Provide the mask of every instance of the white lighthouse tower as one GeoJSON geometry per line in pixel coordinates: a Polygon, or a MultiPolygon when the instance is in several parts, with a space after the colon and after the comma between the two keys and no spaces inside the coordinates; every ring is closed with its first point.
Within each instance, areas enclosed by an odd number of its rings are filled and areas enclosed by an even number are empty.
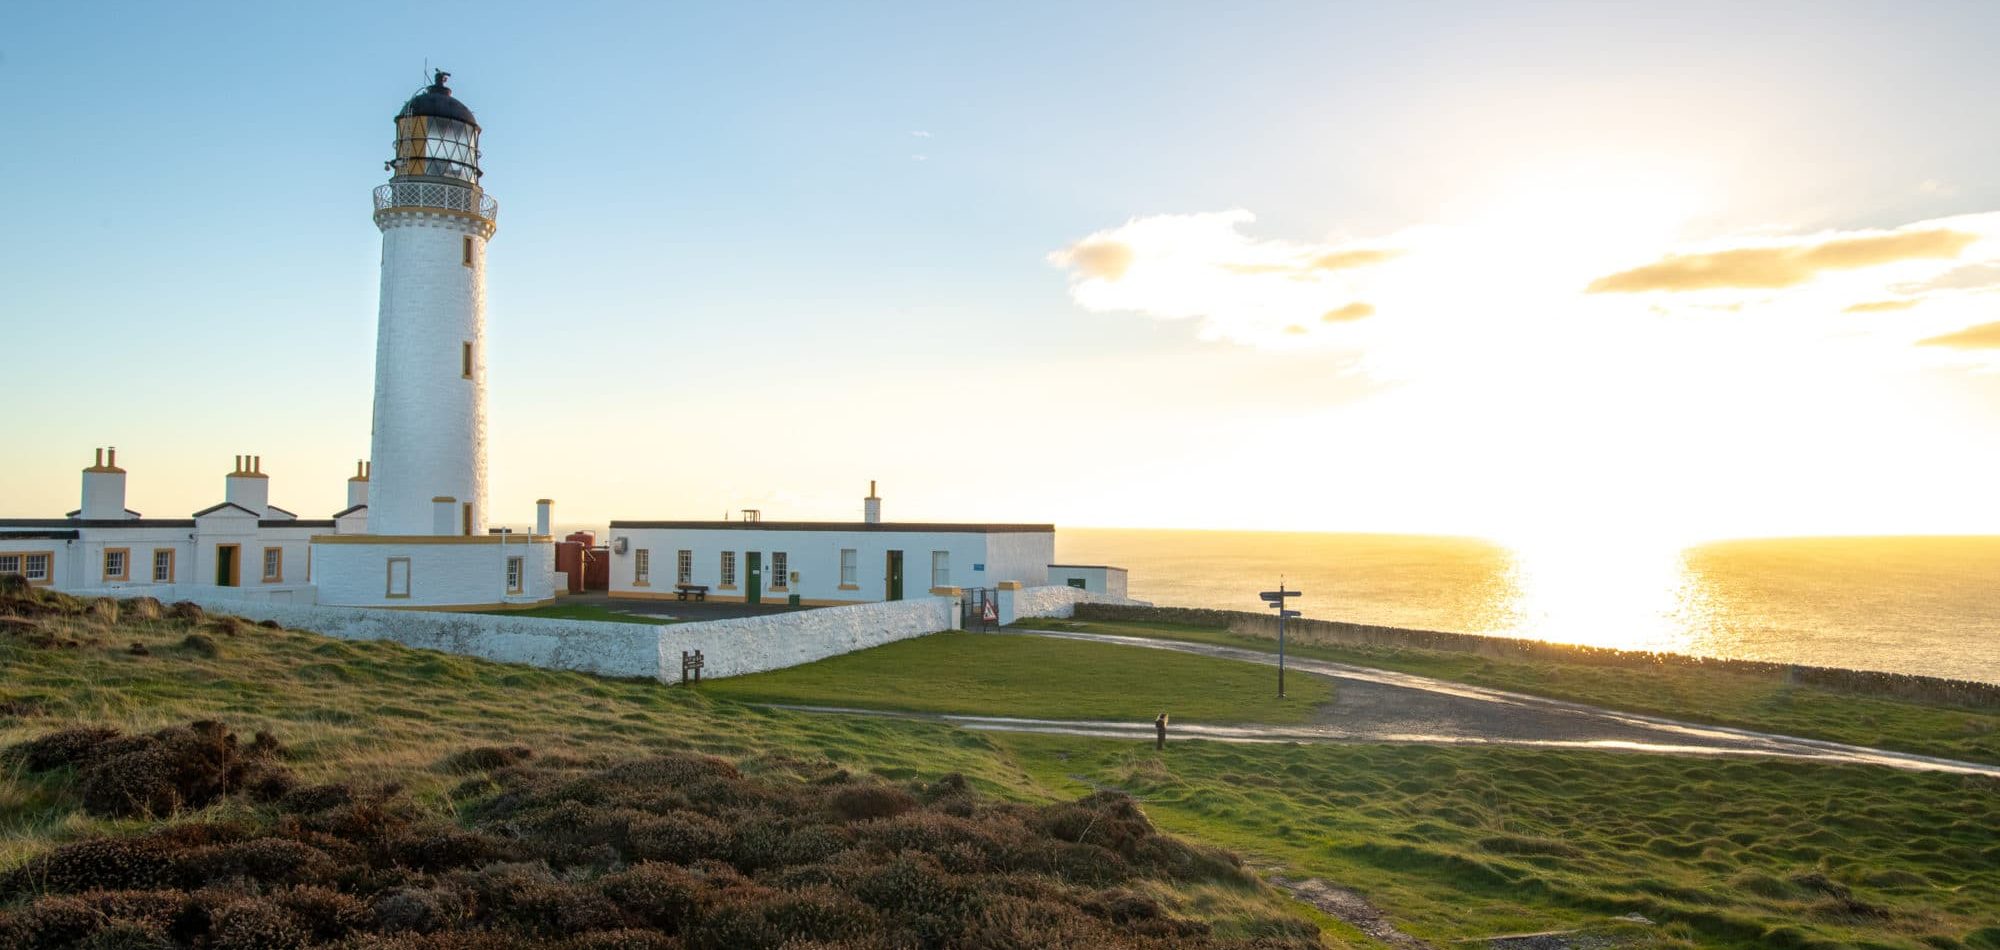
{"type": "Polygon", "coordinates": [[[369,533],[378,535],[485,534],[487,517],[484,328],[485,246],[495,232],[496,203],[480,186],[479,127],[471,110],[451,94],[444,71],[437,71],[434,83],[410,98],[397,115],[394,158],[386,163],[393,177],[374,192],[374,220],[383,235],[368,517],[369,533]]]}
{"type": "Polygon", "coordinates": [[[488,530],[484,278],[486,242],[494,235],[497,205],[481,186],[479,126],[470,108],[453,96],[442,69],[397,112],[390,181],[374,189],[373,220],[383,234],[370,459],[357,477],[365,484],[365,501],[356,501],[350,485],[350,510],[366,506],[366,533],[314,536],[312,555],[320,603],[351,605],[508,607],[535,604],[553,597],[553,543],[544,531],[488,530]]]}

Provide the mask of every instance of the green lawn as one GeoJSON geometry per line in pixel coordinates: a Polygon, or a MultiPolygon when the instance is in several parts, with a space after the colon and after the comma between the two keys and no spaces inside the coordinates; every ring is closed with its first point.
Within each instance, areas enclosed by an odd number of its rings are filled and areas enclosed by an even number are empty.
{"type": "MultiPolygon", "coordinates": [[[[1642,669],[1547,661],[1498,661],[1458,652],[1412,649],[1381,649],[1292,643],[1286,646],[1291,655],[1347,663],[1693,721],[1755,729],[1985,763],[2000,763],[2000,712],[1863,696],[1816,686],[1788,685],[1779,677],[1711,669],[1668,667],[1642,669]]],[[[1031,620],[1018,626],[1219,644],[1274,653],[1274,640],[1216,629],[1172,624],[1031,620]]]]}
{"type": "Polygon", "coordinates": [[[866,708],[1041,718],[1150,720],[1163,710],[1179,721],[1219,723],[1250,722],[1286,723],[1308,721],[1315,707],[1332,700],[1333,687],[1322,678],[1295,676],[1287,683],[1287,699],[1275,698],[1276,670],[1255,664],[1210,659],[1156,650],[1043,638],[961,633],[945,633],[893,643],[799,667],[708,682],[701,688],[712,695],[751,702],[813,704],[837,695],[840,705],[866,708]]]}
{"type": "Polygon", "coordinates": [[[660,625],[680,622],[673,618],[626,613],[609,608],[597,603],[573,603],[560,600],[553,604],[528,609],[485,611],[476,612],[524,617],[614,622],[653,625],[660,625]]]}
{"type": "MultiPolygon", "coordinates": [[[[591,760],[686,748],[741,759],[746,770],[799,772],[812,762],[924,781],[956,770],[990,793],[1029,802],[1068,798],[1087,788],[1118,787],[1139,796],[1155,822],[1294,876],[1319,876],[1362,893],[1400,927],[1439,945],[1499,933],[1604,923],[1637,912],[1659,923],[1624,927],[1636,946],[1751,946],[2000,947],[2000,782],[1854,766],[1511,749],[1178,742],[1158,755],[1144,742],[973,733],[919,721],[797,714],[753,707],[731,697],[778,676],[714,681],[696,690],[538,670],[373,643],[250,627],[228,635],[210,626],[218,654],[180,645],[190,628],[170,622],[115,623],[75,618],[55,628],[79,644],[44,648],[0,632],[0,746],[83,721],[137,730],[219,717],[240,733],[269,728],[293,750],[288,764],[309,781],[403,782],[424,805],[452,814],[458,776],[441,763],[466,745],[516,743],[591,760]]],[[[903,644],[902,665],[885,664],[863,676],[826,673],[897,652],[854,655],[791,671],[787,699],[849,706],[911,692],[934,702],[975,685],[986,702],[1030,701],[1026,714],[1072,715],[1125,703],[1149,719],[1163,683],[1171,694],[1239,673],[1268,688],[1269,668],[1086,644],[957,635],[903,644]],[[1047,645],[1087,650],[1050,655],[1068,663],[987,662],[978,676],[965,670],[978,651],[1047,645]],[[1162,658],[1193,664],[1182,674],[1129,674],[1114,667],[1162,658]],[[1113,666],[1074,662],[1091,655],[1113,666]]],[[[88,818],[45,777],[0,769],[0,869],[80,834],[136,831],[141,824],[88,818]]],[[[1240,896],[1181,895],[1180,911],[1226,921],[1240,896]]],[[[1367,946],[1352,928],[1328,924],[1329,946],[1367,946]]],[[[1222,703],[1205,716],[1250,718],[1244,707],[1222,703]]]]}

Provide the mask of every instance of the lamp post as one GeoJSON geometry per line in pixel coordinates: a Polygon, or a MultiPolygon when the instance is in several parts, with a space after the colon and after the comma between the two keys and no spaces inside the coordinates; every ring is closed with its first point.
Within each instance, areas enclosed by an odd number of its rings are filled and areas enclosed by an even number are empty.
{"type": "Polygon", "coordinates": [[[1282,579],[1278,590],[1260,592],[1260,598],[1273,608],[1278,609],[1278,697],[1282,699],[1285,695],[1284,677],[1285,669],[1285,619],[1301,616],[1298,611],[1285,608],[1287,599],[1299,596],[1301,592],[1285,590],[1282,579]]]}

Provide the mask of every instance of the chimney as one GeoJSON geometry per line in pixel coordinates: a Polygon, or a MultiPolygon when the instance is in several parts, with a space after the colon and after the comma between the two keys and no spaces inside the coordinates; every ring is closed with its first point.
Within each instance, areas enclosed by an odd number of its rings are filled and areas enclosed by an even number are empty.
{"type": "Polygon", "coordinates": [[[356,475],[350,478],[347,483],[347,507],[364,506],[368,504],[368,499],[370,480],[366,461],[357,460],[356,475]]]}
{"type": "Polygon", "coordinates": [[[435,496],[433,500],[433,534],[442,536],[457,534],[454,524],[455,519],[456,499],[449,496],[435,496]]]}
{"type": "Polygon", "coordinates": [[[83,470],[79,518],[87,520],[127,520],[130,516],[125,509],[126,473],[116,465],[115,446],[107,452],[104,448],[97,449],[94,464],[83,470]]]}
{"type": "Polygon", "coordinates": [[[541,537],[549,537],[552,533],[552,507],[554,503],[552,499],[543,498],[536,501],[536,518],[534,536],[541,537]]]}
{"type": "Polygon", "coordinates": [[[225,478],[225,502],[242,507],[254,513],[260,518],[268,517],[268,478],[261,471],[261,456],[242,455],[236,457],[236,468],[225,478]]]}
{"type": "Polygon", "coordinates": [[[881,524],[881,501],[877,494],[875,481],[871,479],[869,495],[864,499],[864,522],[870,524],[881,524]]]}

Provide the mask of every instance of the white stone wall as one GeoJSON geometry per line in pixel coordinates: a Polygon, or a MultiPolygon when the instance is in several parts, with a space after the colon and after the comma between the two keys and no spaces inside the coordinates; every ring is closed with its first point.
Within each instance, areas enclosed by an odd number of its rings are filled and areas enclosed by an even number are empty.
{"type": "Polygon", "coordinates": [[[1056,618],[1065,619],[1073,617],[1075,604],[1082,603],[1142,604],[1127,598],[1111,596],[1064,585],[1035,587],[1018,590],[1001,589],[998,593],[999,622],[1004,625],[1031,618],[1056,618]]]}
{"type": "Polygon", "coordinates": [[[450,214],[401,211],[379,215],[383,238],[369,501],[369,534],[432,534],[431,498],[446,495],[474,507],[473,535],[484,535],[487,521],[484,319],[484,257],[488,223],[450,214]],[[473,350],[472,379],[462,374],[462,346],[469,341],[473,350]],[[464,240],[473,243],[471,266],[464,263],[464,240]]]}
{"type": "Polygon", "coordinates": [[[346,639],[391,641],[414,647],[540,667],[625,677],[648,676],[664,682],[678,682],[682,651],[702,650],[705,660],[704,679],[782,668],[951,628],[956,615],[955,602],[937,597],[779,613],[762,617],[660,626],[460,613],[294,605],[237,600],[210,587],[174,592],[208,609],[346,639]]]}
{"type": "Polygon", "coordinates": [[[1055,556],[1054,532],[1021,532],[1017,533],[995,533],[989,536],[987,570],[983,583],[962,585],[991,587],[1002,581],[1012,581],[1026,587],[1038,587],[1048,584],[1048,566],[1055,556]]]}
{"type": "Polygon", "coordinates": [[[455,606],[533,603],[553,598],[554,543],[516,539],[500,545],[489,536],[460,543],[324,543],[312,545],[314,573],[319,603],[333,605],[402,607],[455,606]],[[389,559],[408,558],[410,562],[409,597],[388,598],[389,559]],[[505,558],[525,557],[522,593],[507,593],[505,558]]]}

